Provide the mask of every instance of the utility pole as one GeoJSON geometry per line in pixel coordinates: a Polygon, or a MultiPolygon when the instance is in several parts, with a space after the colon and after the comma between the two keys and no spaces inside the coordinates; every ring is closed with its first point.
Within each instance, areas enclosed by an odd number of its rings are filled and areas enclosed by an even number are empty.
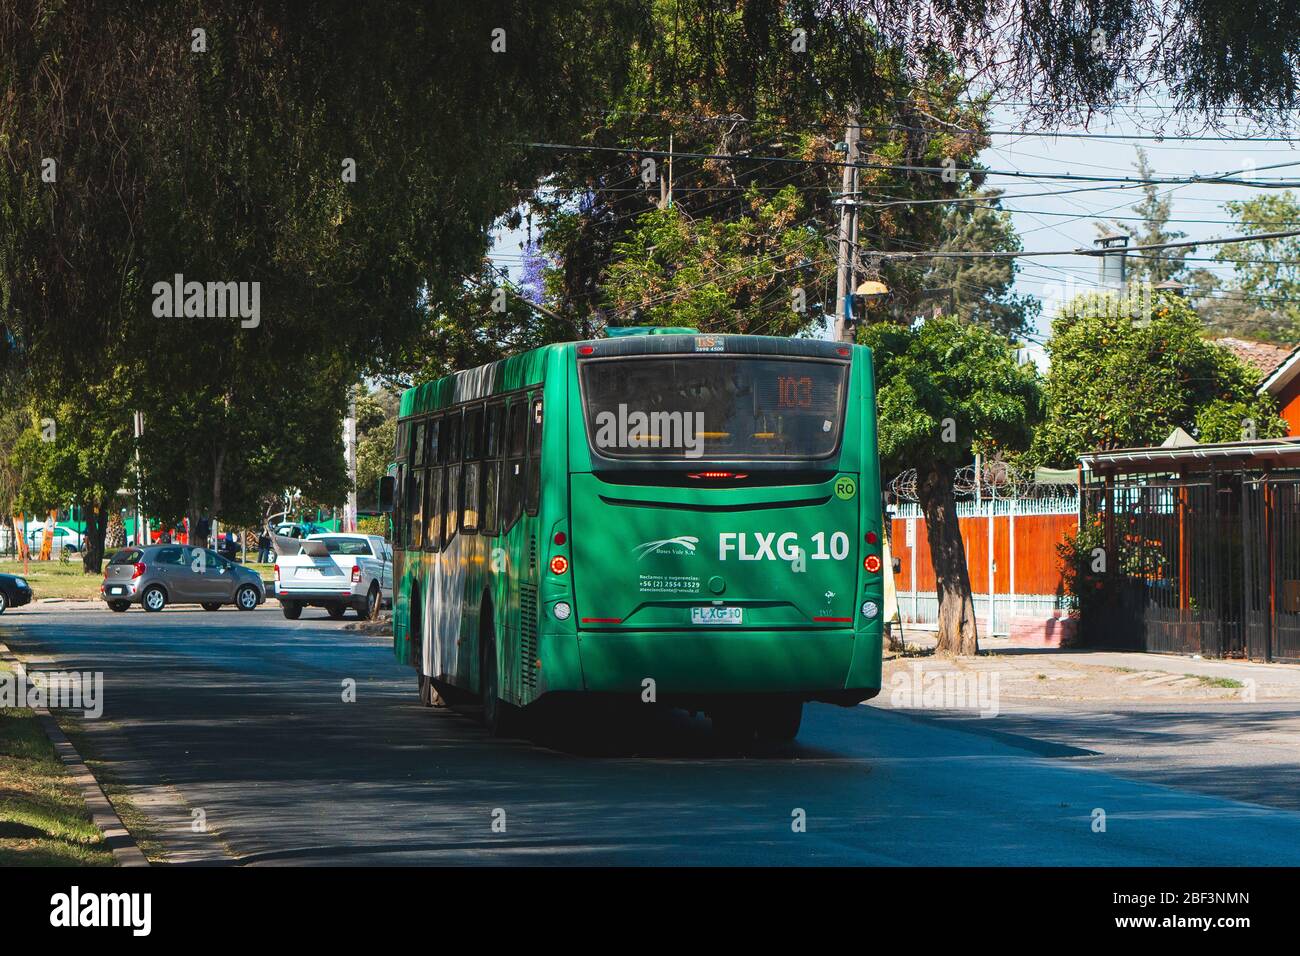
{"type": "Polygon", "coordinates": [[[142,474],[140,460],[140,442],[144,433],[144,416],[142,412],[136,410],[133,414],[135,445],[134,452],[136,476],[135,486],[136,499],[135,546],[139,548],[148,544],[147,535],[144,540],[141,536],[143,525],[145,519],[142,504],[142,474]]]}
{"type": "Polygon", "coordinates": [[[857,171],[859,127],[858,111],[856,105],[849,113],[846,130],[846,164],[843,170],[841,196],[838,202],[840,206],[839,242],[838,257],[835,336],[836,341],[852,341],[851,309],[854,286],[854,271],[857,201],[857,171]]]}
{"type": "Polygon", "coordinates": [[[349,400],[348,412],[344,420],[343,431],[343,441],[349,488],[341,531],[355,532],[357,517],[356,466],[356,405],[355,390],[349,400]]]}

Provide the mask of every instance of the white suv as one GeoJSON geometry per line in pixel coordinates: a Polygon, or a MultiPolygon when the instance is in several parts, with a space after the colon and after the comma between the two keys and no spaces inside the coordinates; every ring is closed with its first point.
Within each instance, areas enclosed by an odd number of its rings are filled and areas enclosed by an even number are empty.
{"type": "Polygon", "coordinates": [[[345,533],[317,533],[303,540],[299,552],[294,555],[278,555],[274,570],[274,594],[281,604],[284,617],[298,620],[304,606],[324,607],[332,618],[341,618],[350,606],[361,617],[375,618],[381,606],[391,604],[393,578],[391,549],[381,536],[345,533]]]}

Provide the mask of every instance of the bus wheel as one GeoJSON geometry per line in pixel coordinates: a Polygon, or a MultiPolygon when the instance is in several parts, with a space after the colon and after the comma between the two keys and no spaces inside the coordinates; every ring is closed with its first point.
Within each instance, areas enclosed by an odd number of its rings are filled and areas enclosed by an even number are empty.
{"type": "Polygon", "coordinates": [[[778,699],[762,704],[756,714],[756,730],[759,741],[768,744],[787,744],[792,742],[799,732],[802,716],[803,702],[778,699]]]}
{"type": "Polygon", "coordinates": [[[483,722],[490,735],[496,737],[510,736],[513,729],[514,708],[500,698],[495,637],[495,629],[491,623],[486,623],[483,628],[483,636],[481,643],[483,657],[480,682],[482,703],[483,722]]]}
{"type": "Polygon", "coordinates": [[[729,751],[746,750],[752,743],[755,735],[756,721],[753,712],[746,707],[734,705],[728,705],[709,711],[715,741],[724,749],[729,751]]]}
{"type": "Polygon", "coordinates": [[[420,700],[425,707],[442,709],[448,706],[446,702],[431,679],[419,674],[420,700]]]}

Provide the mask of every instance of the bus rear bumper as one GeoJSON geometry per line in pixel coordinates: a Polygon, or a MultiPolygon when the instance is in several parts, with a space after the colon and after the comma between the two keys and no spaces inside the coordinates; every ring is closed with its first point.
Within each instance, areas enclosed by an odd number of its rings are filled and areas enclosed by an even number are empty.
{"type": "Polygon", "coordinates": [[[728,694],[797,694],[807,699],[849,704],[874,697],[881,685],[881,632],[875,630],[755,631],[584,631],[578,637],[582,676],[580,686],[562,686],[550,679],[545,679],[546,691],[577,690],[599,693],[642,693],[653,679],[656,698],[728,694]]]}

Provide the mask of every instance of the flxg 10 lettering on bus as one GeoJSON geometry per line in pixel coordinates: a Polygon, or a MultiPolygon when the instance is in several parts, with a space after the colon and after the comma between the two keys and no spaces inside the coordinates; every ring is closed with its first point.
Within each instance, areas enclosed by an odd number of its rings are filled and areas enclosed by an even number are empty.
{"type": "MultiPolygon", "coordinates": [[[[771,560],[795,561],[803,550],[797,532],[772,533],[748,532],[720,532],[719,536],[718,555],[720,561],[727,561],[730,554],[740,561],[771,560]]],[[[807,556],[815,560],[845,560],[849,553],[849,537],[844,531],[835,531],[829,537],[829,547],[826,532],[817,532],[811,536],[812,550],[807,556]]]]}

